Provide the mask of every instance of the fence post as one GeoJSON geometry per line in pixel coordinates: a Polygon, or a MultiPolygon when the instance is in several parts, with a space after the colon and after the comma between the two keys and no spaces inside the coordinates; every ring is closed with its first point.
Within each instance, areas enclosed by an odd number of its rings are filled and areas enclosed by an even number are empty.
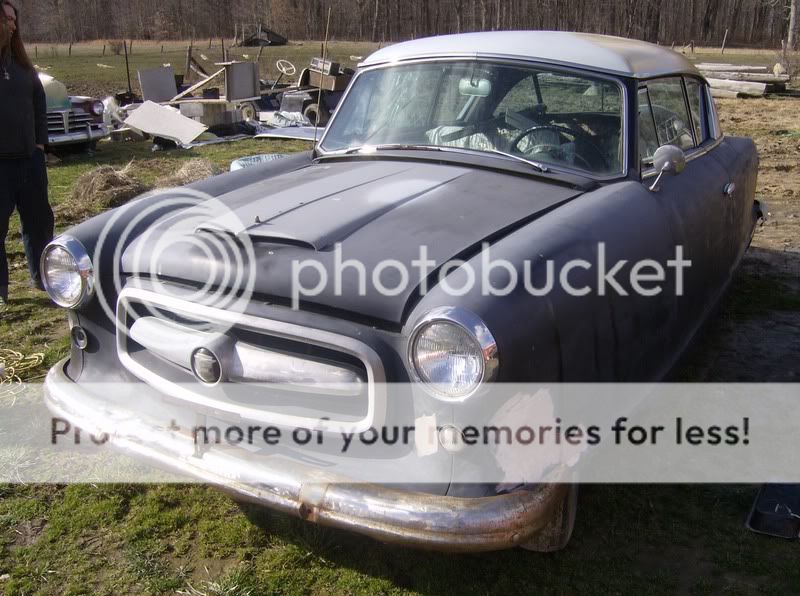
{"type": "Polygon", "coordinates": [[[723,39],[722,44],[721,50],[721,54],[724,54],[726,42],[727,40],[729,30],[726,28],[723,39]]]}

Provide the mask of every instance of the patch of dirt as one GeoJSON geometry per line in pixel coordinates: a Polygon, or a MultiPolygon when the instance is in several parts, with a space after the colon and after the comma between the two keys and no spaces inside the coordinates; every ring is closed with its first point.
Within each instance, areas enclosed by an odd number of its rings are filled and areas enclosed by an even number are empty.
{"type": "Polygon", "coordinates": [[[31,546],[37,543],[43,532],[46,526],[46,520],[34,520],[30,521],[24,521],[11,528],[12,536],[12,541],[10,545],[11,549],[31,546]]]}
{"type": "Polygon", "coordinates": [[[789,251],[796,252],[800,258],[800,168],[800,99],[788,97],[777,97],[751,100],[735,99],[721,99],[717,101],[722,128],[726,134],[752,137],[760,155],[760,164],[756,197],[767,202],[771,216],[764,226],[757,229],[753,242],[754,247],[773,250],[778,252],[789,251]]]}

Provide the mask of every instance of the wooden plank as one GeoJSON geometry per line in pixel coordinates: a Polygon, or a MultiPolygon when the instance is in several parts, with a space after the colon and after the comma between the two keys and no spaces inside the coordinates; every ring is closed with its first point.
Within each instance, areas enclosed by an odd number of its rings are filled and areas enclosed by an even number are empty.
{"type": "Polygon", "coordinates": [[[769,84],[786,84],[789,80],[789,75],[776,75],[769,73],[750,73],[726,71],[721,71],[717,72],[700,69],[702,74],[712,76],[713,78],[740,81],[761,82],[769,84]]]}
{"type": "Polygon", "coordinates": [[[203,87],[209,83],[215,78],[225,72],[225,69],[223,68],[211,75],[206,79],[195,84],[171,99],[170,102],[174,102],[199,89],[203,87]]]}
{"type": "Polygon", "coordinates": [[[707,80],[712,89],[723,89],[733,91],[743,95],[756,97],[765,95],[766,91],[766,84],[753,82],[740,81],[736,81],[721,79],[708,78],[707,80]]]}
{"type": "Polygon", "coordinates": [[[698,70],[702,70],[716,72],[765,72],[769,69],[765,66],[748,66],[724,64],[705,63],[701,63],[695,65],[698,70]]]}

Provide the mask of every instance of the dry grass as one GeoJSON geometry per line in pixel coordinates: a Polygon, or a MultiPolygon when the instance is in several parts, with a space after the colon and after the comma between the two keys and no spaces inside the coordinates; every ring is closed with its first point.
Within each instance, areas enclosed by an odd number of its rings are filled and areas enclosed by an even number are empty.
{"type": "Polygon", "coordinates": [[[71,195],[55,208],[59,221],[79,222],[94,214],[123,204],[135,197],[153,188],[168,188],[182,186],[221,173],[221,169],[209,159],[195,158],[187,161],[175,172],[174,168],[175,164],[169,160],[154,160],[132,161],[123,167],[116,167],[109,165],[102,165],[80,176],[76,182],[71,195]],[[159,175],[154,184],[146,183],[144,174],[151,175],[154,170],[159,175]],[[154,168],[152,162],[158,162],[158,167],[154,168]]]}
{"type": "Polygon", "coordinates": [[[73,221],[81,221],[86,218],[101,211],[121,205],[138,195],[148,190],[147,186],[132,175],[133,161],[122,168],[118,168],[108,165],[102,165],[80,176],[76,182],[72,192],[68,199],[56,208],[57,215],[61,218],[67,218],[73,221]]]}
{"type": "Polygon", "coordinates": [[[198,158],[194,158],[185,163],[173,174],[167,175],[160,178],[156,181],[156,187],[163,188],[182,186],[221,173],[221,169],[208,159],[198,158]]]}

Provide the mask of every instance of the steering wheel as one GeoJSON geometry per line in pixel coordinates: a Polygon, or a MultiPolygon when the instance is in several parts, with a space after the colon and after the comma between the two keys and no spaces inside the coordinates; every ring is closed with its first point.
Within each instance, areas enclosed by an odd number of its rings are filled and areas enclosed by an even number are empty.
{"type": "Polygon", "coordinates": [[[293,76],[297,72],[296,68],[292,63],[287,60],[283,59],[279,59],[276,63],[276,67],[279,72],[287,76],[293,76]]]}
{"type": "MultiPolygon", "coordinates": [[[[525,152],[519,149],[519,143],[525,138],[541,130],[552,130],[564,136],[568,139],[571,137],[576,140],[580,137],[583,144],[590,148],[602,165],[604,169],[608,169],[608,163],[604,154],[596,145],[589,134],[585,132],[564,126],[548,124],[539,124],[530,127],[517,135],[510,143],[511,151],[516,153],[525,154],[525,152]]],[[[552,150],[555,155],[562,153],[561,145],[551,144],[538,144],[537,147],[548,152],[552,150]]],[[[581,162],[581,165],[590,171],[596,168],[582,155],[575,151],[574,157],[581,162]]]]}

